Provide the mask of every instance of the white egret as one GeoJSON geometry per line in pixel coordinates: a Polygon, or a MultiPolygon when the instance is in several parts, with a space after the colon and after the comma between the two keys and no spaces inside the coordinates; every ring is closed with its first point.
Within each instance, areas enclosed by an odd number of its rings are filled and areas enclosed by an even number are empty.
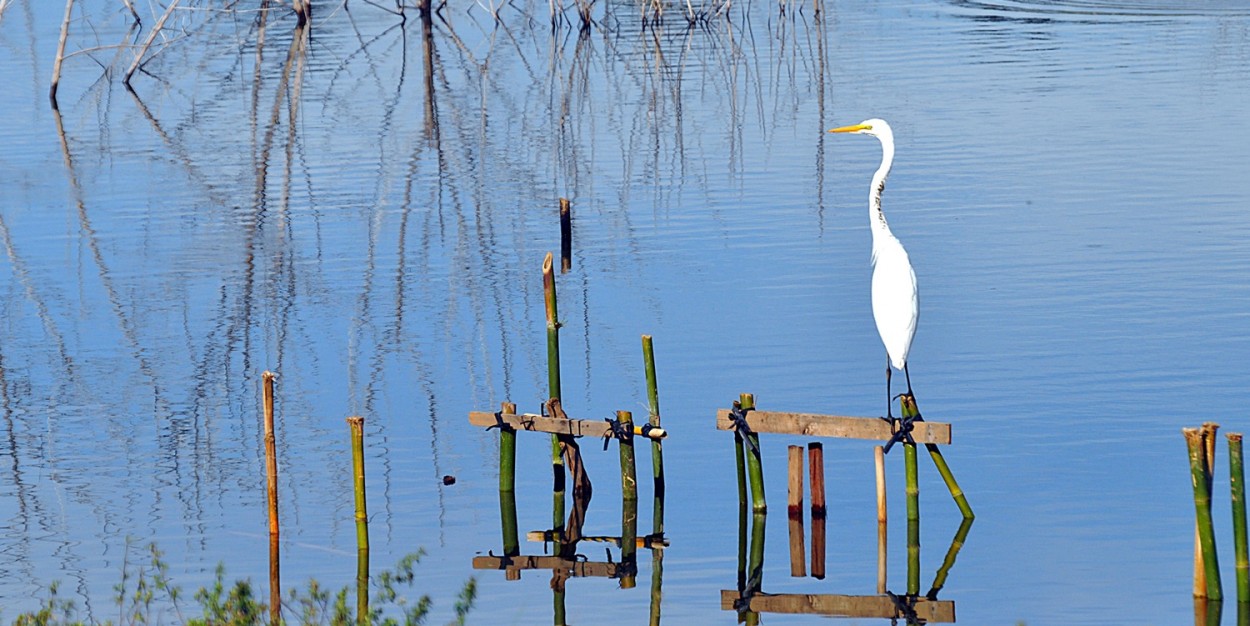
{"type": "Polygon", "coordinates": [[[881,144],[883,152],[881,164],[873,176],[869,196],[869,218],[872,235],[872,260],[873,270],[871,296],[873,313],[878,331],[887,352],[887,419],[893,420],[891,408],[893,398],[890,393],[891,366],[904,372],[908,386],[908,396],[912,393],[907,364],[907,358],[915,333],[918,317],[918,300],[917,281],[907,253],[897,238],[891,232],[882,209],[881,196],[894,158],[894,143],[891,127],[882,119],[870,119],[857,124],[832,129],[828,132],[865,134],[877,137],[881,144]]]}

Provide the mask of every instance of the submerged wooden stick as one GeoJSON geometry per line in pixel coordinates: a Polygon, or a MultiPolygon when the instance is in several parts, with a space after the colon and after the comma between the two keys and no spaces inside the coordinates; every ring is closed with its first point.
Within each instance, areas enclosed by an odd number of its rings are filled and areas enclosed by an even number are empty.
{"type": "Polygon", "coordinates": [[[281,601],[279,549],[278,484],[276,450],[276,439],[274,423],[274,374],[270,371],[265,371],[262,375],[262,409],[264,425],[264,444],[266,461],[267,493],[270,545],[270,561],[269,566],[271,623],[280,623],[281,601]]]}
{"type": "MultiPolygon", "coordinates": [[[[664,510],[665,482],[662,445],[658,439],[652,439],[651,448],[653,476],[653,533],[664,533],[664,510]]],[[[655,365],[653,340],[651,335],[642,335],[642,346],[649,407],[648,423],[655,428],[661,428],[661,423],[657,378],[655,365]]]]}
{"type": "Polygon", "coordinates": [[[1229,449],[1231,504],[1232,511],[1235,551],[1235,566],[1238,604],[1250,603],[1250,557],[1247,544],[1247,529],[1242,434],[1238,433],[1227,433],[1229,449]]]}
{"type": "Polygon", "coordinates": [[[366,500],[363,440],[363,430],[364,418],[360,416],[352,416],[347,418],[350,430],[354,484],[355,514],[358,553],[357,570],[357,620],[359,624],[367,624],[369,615],[368,602],[368,572],[369,550],[368,521],[366,500]]]}
{"type": "Polygon", "coordinates": [[[571,205],[568,199],[563,197],[559,199],[559,206],[561,237],[561,273],[567,273],[571,268],[571,252],[572,244],[571,221],[571,205]]]}
{"type": "MultiPolygon", "coordinates": [[[[504,492],[514,492],[515,486],[516,429],[506,424],[500,427],[499,491],[504,492]]],[[[504,401],[501,405],[501,414],[515,414],[517,410],[516,404],[504,401]]]]}
{"type": "Polygon", "coordinates": [[[1208,486],[1208,476],[1205,445],[1201,431],[1195,428],[1184,428],[1182,432],[1187,442],[1194,493],[1195,510],[1205,577],[1205,584],[1202,590],[1195,588],[1195,597],[1206,597],[1212,600],[1223,599],[1218,567],[1218,560],[1210,508],[1210,492],[1208,486]]]}
{"type": "Polygon", "coordinates": [[[823,447],[819,442],[810,442],[808,446],[808,456],[811,502],[812,533],[811,573],[814,578],[823,579],[825,575],[826,533],[826,509],[824,484],[823,447]]]}
{"type": "Polygon", "coordinates": [[[74,0],[67,0],[58,43],[57,53],[55,59],[50,87],[49,96],[53,109],[57,109],[57,94],[62,66],[65,54],[65,47],[67,42],[69,26],[72,16],[72,12],[74,0]]]}
{"type": "MultiPolygon", "coordinates": [[[[751,486],[752,506],[755,513],[765,513],[767,509],[762,472],[762,461],[758,435],[752,423],[752,431],[745,436],[745,441],[749,441],[746,458],[747,472],[751,486]]],[[[753,394],[741,394],[739,401],[742,410],[747,412],[749,422],[755,407],[753,394]]]]}
{"type": "Polygon", "coordinates": [[[132,63],[124,74],[123,83],[129,88],[131,77],[141,64],[143,58],[159,33],[162,29],[164,24],[180,2],[180,0],[172,0],[169,5],[153,27],[144,43],[136,55],[132,63]]]}

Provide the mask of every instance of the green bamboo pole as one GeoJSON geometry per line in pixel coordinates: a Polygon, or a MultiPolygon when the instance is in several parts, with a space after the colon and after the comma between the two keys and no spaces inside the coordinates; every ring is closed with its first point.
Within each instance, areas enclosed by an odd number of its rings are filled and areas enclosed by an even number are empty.
{"type": "MultiPolygon", "coordinates": [[[[745,443],[744,439],[740,432],[734,429],[734,437],[738,490],[739,504],[742,511],[741,515],[745,517],[745,511],[748,501],[746,470],[745,443]]],[[[734,402],[734,409],[740,408],[740,402],[734,402]]]]}
{"type": "Polygon", "coordinates": [[[637,501],[637,485],[635,461],[632,415],[630,411],[617,411],[617,419],[622,425],[623,438],[618,442],[620,458],[622,485],[622,495],[624,500],[637,501]]]}
{"type": "Polygon", "coordinates": [[[950,570],[953,566],[958,554],[965,542],[973,523],[974,519],[965,517],[961,522],[941,565],[936,574],[933,584],[926,597],[932,600],[937,598],[938,593],[944,586],[950,570]]]}
{"type": "MultiPolygon", "coordinates": [[[[560,366],[557,301],[552,253],[548,252],[545,257],[542,266],[547,335],[549,398],[560,398],[560,366]]],[[[565,513],[565,474],[560,443],[558,435],[552,434],[553,503],[553,530],[562,531],[565,513]]]]}
{"type": "MultiPolygon", "coordinates": [[[[664,532],[664,507],[665,483],[662,444],[659,440],[652,439],[651,446],[653,477],[653,534],[660,534],[664,532]]],[[[661,421],[652,335],[642,335],[642,346],[649,404],[649,424],[657,428],[661,427],[661,421]]]]}
{"type": "MultiPolygon", "coordinates": [[[[766,513],[767,509],[762,472],[762,462],[759,444],[759,438],[757,433],[752,432],[745,437],[753,444],[747,452],[746,464],[751,486],[752,498],[752,508],[755,513],[766,513]]],[[[741,394],[739,402],[743,410],[751,410],[755,408],[754,398],[752,394],[741,394]]]]}
{"type": "Polygon", "coordinates": [[[1208,487],[1208,476],[1205,445],[1201,431],[1195,428],[1181,429],[1187,442],[1194,495],[1195,510],[1206,580],[1205,596],[1212,600],[1222,600],[1222,590],[1220,581],[1215,540],[1210,507],[1210,491],[1208,487]]]}
{"type": "MultiPolygon", "coordinates": [[[[506,424],[500,426],[499,491],[504,492],[514,492],[515,486],[516,430],[506,424]]],[[[516,404],[504,401],[501,405],[501,412],[505,414],[516,414],[517,409],[516,404]]]]}
{"type": "Polygon", "coordinates": [[[658,549],[652,549],[652,568],[651,581],[649,622],[650,626],[659,626],[661,619],[662,589],[663,565],[663,556],[664,550],[658,549]]]}
{"type": "Polygon", "coordinates": [[[1230,484],[1235,550],[1235,566],[1237,586],[1237,596],[1239,604],[1250,602],[1250,557],[1248,557],[1247,534],[1242,435],[1238,433],[1226,433],[1229,447],[1230,484]]]}
{"type": "MultiPolygon", "coordinates": [[[[752,533],[748,568],[749,572],[747,584],[748,592],[752,594],[760,592],[762,588],[763,563],[765,548],[765,538],[766,512],[756,511],[752,517],[752,533]]],[[[748,611],[745,616],[745,623],[749,626],[756,626],[760,620],[760,613],[752,611],[748,611]]]]}
{"type": "MultiPolygon", "coordinates": [[[[925,446],[950,493],[964,518],[971,519],[976,518],[965,495],[956,480],[938,445],[926,442],[925,446]]],[[[900,402],[903,416],[921,419],[914,396],[905,394],[900,397],[900,402]]]]}
{"type": "MultiPolygon", "coordinates": [[[[738,551],[737,589],[741,595],[746,591],[748,547],[748,508],[746,498],[742,497],[739,502],[738,551]]],[[[742,457],[739,457],[741,470],[742,457]]],[[[741,452],[741,446],[738,451],[741,452]]]]}
{"type": "MultiPolygon", "coordinates": [[[[1213,492],[1213,482],[1215,458],[1215,440],[1219,425],[1212,422],[1204,422],[1199,430],[1206,469],[1206,485],[1209,494],[1213,492]]],[[[1196,522],[1194,536],[1194,594],[1201,597],[1205,597],[1207,588],[1206,569],[1203,557],[1198,527],[1196,522]]],[[[1209,501],[1207,506],[1208,512],[1211,508],[1209,501]]]]}
{"type": "Polygon", "coordinates": [[[919,591],[919,567],[920,545],[919,495],[916,447],[913,443],[903,443],[904,450],[908,539],[907,589],[908,595],[917,595],[919,591]]]}
{"type": "Polygon", "coordinates": [[[638,504],[636,499],[627,499],[623,499],[622,514],[621,555],[621,565],[623,573],[620,579],[620,589],[630,589],[636,587],[637,553],[637,520],[638,504]]]}
{"type": "Polygon", "coordinates": [[[501,524],[503,537],[503,551],[505,556],[513,557],[520,555],[515,491],[500,491],[501,524]]]}
{"type": "Polygon", "coordinates": [[[368,573],[369,551],[368,520],[366,502],[364,457],[363,444],[363,431],[364,417],[352,416],[347,418],[350,430],[354,484],[355,508],[355,517],[357,532],[358,559],[357,564],[357,623],[366,625],[369,620],[368,595],[368,573]]]}

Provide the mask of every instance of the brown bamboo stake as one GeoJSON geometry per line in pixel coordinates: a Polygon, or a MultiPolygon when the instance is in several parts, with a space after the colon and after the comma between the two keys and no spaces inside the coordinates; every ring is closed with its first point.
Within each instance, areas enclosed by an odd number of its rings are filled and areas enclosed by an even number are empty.
{"type": "Polygon", "coordinates": [[[788,498],[789,538],[791,573],[791,577],[801,577],[806,576],[805,558],[805,540],[802,516],[803,502],[803,447],[791,445],[788,449],[788,498]]]}
{"type": "Polygon", "coordinates": [[[162,29],[164,24],[168,18],[177,7],[181,0],[172,0],[149,34],[123,78],[123,82],[128,88],[130,85],[130,79],[140,65],[143,58],[156,37],[162,29]]]}
{"type": "Polygon", "coordinates": [[[876,481],[878,535],[878,570],[877,593],[882,594],[886,593],[887,585],[887,560],[886,555],[888,526],[887,521],[887,507],[884,462],[884,451],[883,446],[875,446],[874,454],[876,481]]]}
{"type": "Polygon", "coordinates": [[[59,38],[57,52],[54,63],[49,95],[53,109],[57,109],[57,93],[68,35],[69,26],[71,19],[74,0],[67,0],[59,38]]]}
{"type": "Polygon", "coordinates": [[[270,601],[271,623],[276,624],[280,622],[281,601],[279,551],[278,483],[276,451],[276,438],[274,424],[274,374],[270,371],[265,371],[262,375],[262,402],[264,425],[264,444],[266,460],[267,492],[269,519],[270,551],[270,601]]]}
{"type": "Polygon", "coordinates": [[[826,510],[823,459],[823,445],[818,442],[810,442],[808,446],[810,487],[811,498],[812,536],[811,573],[814,578],[823,579],[825,575],[826,532],[826,510]]]}

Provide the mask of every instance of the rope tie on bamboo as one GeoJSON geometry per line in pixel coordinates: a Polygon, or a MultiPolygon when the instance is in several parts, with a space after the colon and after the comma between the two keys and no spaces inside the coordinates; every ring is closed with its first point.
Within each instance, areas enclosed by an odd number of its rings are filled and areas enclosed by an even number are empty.
{"type": "Polygon", "coordinates": [[[631,434],[630,430],[626,428],[622,422],[614,418],[604,418],[609,425],[609,430],[604,434],[603,438],[604,442],[603,447],[604,452],[608,449],[609,444],[612,439],[616,439],[622,441],[626,441],[631,434]]]}
{"type": "Polygon", "coordinates": [[[904,442],[914,446],[916,443],[912,435],[915,418],[896,419],[891,424],[892,428],[897,428],[883,449],[883,453],[888,453],[893,445],[898,442],[904,442]]]}
{"type": "Polygon", "coordinates": [[[899,596],[886,590],[886,594],[890,599],[894,606],[897,616],[891,619],[891,625],[896,624],[899,618],[904,619],[904,624],[913,624],[918,623],[918,618],[916,614],[914,605],[916,600],[914,596],[899,596]]]}
{"type": "Polygon", "coordinates": [[[511,428],[502,418],[503,412],[498,410],[494,415],[496,423],[486,428],[487,431],[498,427],[501,431],[505,431],[511,428]]]}
{"type": "Polygon", "coordinates": [[[747,408],[745,409],[741,407],[740,403],[735,401],[731,410],[729,417],[734,429],[742,438],[748,450],[754,453],[758,454],[759,452],[754,442],[748,435],[752,434],[752,431],[747,420],[746,414],[753,409],[747,408]]]}

